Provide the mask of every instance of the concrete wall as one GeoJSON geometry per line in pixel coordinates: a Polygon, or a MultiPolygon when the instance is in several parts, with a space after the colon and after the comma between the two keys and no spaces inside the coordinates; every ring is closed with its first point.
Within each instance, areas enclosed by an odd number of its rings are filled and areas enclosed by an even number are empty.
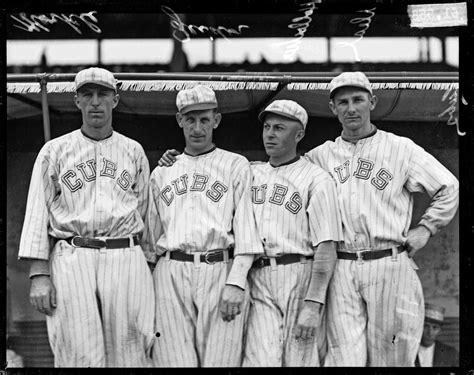
{"type": "MultiPolygon", "coordinates": [[[[16,321],[25,320],[43,320],[43,316],[30,307],[28,298],[29,282],[27,275],[28,269],[26,262],[17,260],[17,254],[32,166],[43,141],[41,119],[35,118],[28,121],[8,121],[7,181],[7,263],[8,289],[11,315],[9,319],[16,321]]],[[[447,310],[446,316],[459,317],[459,215],[457,214],[452,222],[436,236],[430,239],[426,247],[416,255],[415,260],[420,268],[419,275],[423,285],[426,299],[444,305],[447,310]]],[[[173,119],[167,118],[136,118],[132,116],[116,116],[114,120],[118,131],[143,143],[152,168],[166,148],[183,148],[182,136],[173,119]]],[[[414,124],[380,123],[379,128],[409,137],[435,156],[457,176],[459,176],[457,140],[455,129],[442,123],[430,124],[420,123],[414,124]]],[[[260,138],[261,126],[256,122],[254,113],[224,116],[223,124],[216,130],[215,141],[220,147],[244,154],[251,160],[266,160],[260,138]]],[[[304,152],[321,143],[326,139],[333,139],[339,134],[340,129],[335,120],[312,119],[308,126],[308,130],[300,151],[304,152]]],[[[76,128],[79,120],[77,116],[63,117],[61,123],[53,117],[52,133],[54,137],[76,128]]],[[[417,222],[429,201],[425,196],[418,194],[415,200],[414,222],[417,222]]]]}

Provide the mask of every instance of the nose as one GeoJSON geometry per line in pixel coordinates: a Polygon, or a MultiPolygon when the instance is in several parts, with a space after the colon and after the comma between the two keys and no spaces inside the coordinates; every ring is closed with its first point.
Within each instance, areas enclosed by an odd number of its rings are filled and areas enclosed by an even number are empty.
{"type": "Polygon", "coordinates": [[[348,112],[350,113],[354,113],[355,111],[355,107],[353,102],[351,100],[348,105],[348,112]]]}
{"type": "Polygon", "coordinates": [[[92,96],[91,104],[95,106],[98,106],[99,104],[99,98],[97,93],[93,93],[92,96]]]}
{"type": "Polygon", "coordinates": [[[272,138],[274,135],[274,131],[272,127],[270,127],[266,129],[265,128],[263,132],[265,137],[270,138],[272,138]]]}

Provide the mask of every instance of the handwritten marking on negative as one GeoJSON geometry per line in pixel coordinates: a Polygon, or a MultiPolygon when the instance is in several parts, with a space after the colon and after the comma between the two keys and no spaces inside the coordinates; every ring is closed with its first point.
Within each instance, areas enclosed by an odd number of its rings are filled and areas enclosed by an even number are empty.
{"type": "Polygon", "coordinates": [[[212,39],[212,35],[221,37],[225,39],[229,36],[234,35],[241,35],[242,29],[250,27],[247,25],[238,25],[237,30],[232,28],[227,28],[223,26],[213,27],[206,26],[202,25],[198,26],[192,24],[188,25],[184,23],[176,13],[170,8],[166,6],[161,6],[161,10],[170,17],[171,23],[170,21],[171,26],[174,30],[172,36],[177,40],[181,42],[188,42],[191,35],[197,35],[198,31],[200,33],[210,32],[212,39]]]}
{"type": "Polygon", "coordinates": [[[97,25],[98,20],[94,15],[97,11],[90,11],[92,12],[77,14],[68,14],[70,15],[51,13],[49,15],[43,14],[33,14],[19,13],[19,17],[12,15],[10,17],[19,23],[12,25],[28,32],[42,32],[40,31],[50,32],[49,25],[59,22],[63,22],[70,26],[75,31],[80,34],[82,33],[79,27],[81,21],[94,32],[101,33],[101,29],[97,25]]]}
{"type": "Polygon", "coordinates": [[[360,10],[356,11],[370,14],[366,17],[359,17],[351,19],[350,24],[358,24],[361,29],[357,31],[354,36],[359,38],[352,42],[344,42],[338,43],[338,46],[347,47],[351,47],[354,54],[355,61],[361,61],[357,49],[355,45],[357,43],[364,37],[365,33],[370,26],[371,21],[375,14],[376,7],[364,10],[360,10]]]}
{"type": "Polygon", "coordinates": [[[299,11],[304,11],[304,15],[300,17],[296,17],[291,20],[292,24],[288,25],[288,28],[293,29],[298,29],[294,36],[295,38],[288,42],[274,43],[271,45],[278,47],[285,46],[284,57],[285,61],[294,61],[302,39],[306,32],[312,21],[311,15],[313,14],[314,9],[318,9],[317,8],[314,1],[304,3],[300,5],[305,6],[299,11]]]}
{"type": "Polygon", "coordinates": [[[459,123],[458,118],[456,114],[456,108],[458,100],[458,96],[457,89],[453,88],[448,88],[445,92],[441,100],[444,102],[449,96],[449,107],[437,116],[440,118],[448,114],[449,118],[448,117],[447,125],[456,125],[457,132],[459,136],[463,136],[467,133],[459,131],[459,123]]]}

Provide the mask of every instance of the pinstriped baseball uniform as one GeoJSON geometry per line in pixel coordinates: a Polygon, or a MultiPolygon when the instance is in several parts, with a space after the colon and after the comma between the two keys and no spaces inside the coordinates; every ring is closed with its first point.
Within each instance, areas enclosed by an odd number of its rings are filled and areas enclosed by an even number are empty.
{"type": "MultiPolygon", "coordinates": [[[[198,254],[209,251],[234,247],[234,254],[259,253],[263,252],[257,232],[250,197],[251,175],[248,161],[242,156],[214,147],[208,152],[195,156],[181,154],[172,167],[158,167],[152,172],[150,180],[150,202],[146,221],[147,243],[147,256],[150,262],[166,251],[182,251],[192,254],[198,254]]],[[[218,303],[232,262],[219,262],[212,264],[175,261],[160,256],[154,274],[156,301],[155,329],[161,334],[154,344],[153,360],[156,366],[175,367],[214,367],[240,366],[242,358],[242,337],[248,309],[248,292],[241,313],[231,322],[224,322],[218,310],[218,303]]]]}
{"type": "MultiPolygon", "coordinates": [[[[339,250],[354,252],[360,250],[378,250],[396,247],[405,243],[412,218],[413,202],[413,193],[425,191],[433,200],[418,224],[426,226],[433,235],[451,220],[456,211],[458,203],[458,180],[433,157],[409,139],[377,129],[374,134],[360,140],[354,144],[339,137],[333,142],[329,141],[307,153],[307,158],[331,173],[336,180],[344,232],[344,244],[339,250]]],[[[366,261],[361,264],[357,261],[339,260],[329,287],[327,312],[329,346],[325,366],[413,366],[423,327],[424,307],[420,281],[406,252],[402,252],[392,262],[392,257],[366,261]]]]}
{"type": "Polygon", "coordinates": [[[50,238],[68,238],[76,235],[88,237],[119,238],[141,233],[144,227],[143,220],[147,207],[149,164],[142,147],[135,141],[115,132],[108,138],[98,141],[88,138],[79,129],[45,143],[34,164],[28,198],[25,219],[20,242],[19,257],[49,260],[52,280],[57,292],[57,306],[51,317],[47,316],[48,334],[57,367],[149,366],[147,353],[151,348],[153,337],[153,323],[154,305],[153,282],[143,253],[139,245],[127,248],[101,250],[86,248],[75,248],[63,240],[58,241],[50,251],[50,238]]]}
{"type": "MultiPolygon", "coordinates": [[[[257,224],[267,257],[273,257],[285,254],[300,254],[306,256],[313,256],[316,245],[325,241],[342,241],[342,230],[334,183],[328,173],[304,159],[300,158],[275,168],[269,163],[253,163],[252,168],[253,179],[252,188],[252,200],[257,224]]],[[[320,357],[318,350],[324,348],[326,336],[324,324],[318,327],[316,336],[306,340],[296,340],[293,331],[311,279],[312,262],[308,260],[302,262],[272,267],[252,268],[249,274],[250,291],[252,300],[249,319],[245,355],[243,366],[279,367],[284,366],[320,366],[320,357]]],[[[323,297],[319,302],[326,303],[323,297]]]]}

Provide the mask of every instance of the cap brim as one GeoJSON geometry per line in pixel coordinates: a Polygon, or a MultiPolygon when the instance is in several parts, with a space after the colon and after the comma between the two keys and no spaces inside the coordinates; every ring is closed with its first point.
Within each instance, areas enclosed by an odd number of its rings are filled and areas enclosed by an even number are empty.
{"type": "Polygon", "coordinates": [[[207,110],[217,108],[217,104],[215,103],[201,103],[197,104],[189,105],[178,111],[182,114],[185,114],[192,111],[201,110],[207,110]]]}
{"type": "Polygon", "coordinates": [[[351,87],[361,89],[373,95],[373,93],[367,89],[367,88],[363,86],[353,85],[345,85],[337,87],[330,92],[330,98],[332,99],[336,92],[340,89],[346,87],[351,87]]]}
{"type": "Polygon", "coordinates": [[[85,81],[80,84],[76,86],[76,91],[77,91],[85,85],[90,84],[92,84],[108,88],[109,89],[116,91],[116,87],[113,86],[104,82],[90,81],[85,81]]]}
{"type": "Polygon", "coordinates": [[[303,125],[304,128],[305,126],[305,124],[304,124],[297,118],[286,113],[274,110],[264,110],[258,115],[258,119],[262,122],[263,122],[266,114],[271,113],[296,121],[303,125]]]}
{"type": "Polygon", "coordinates": [[[444,321],[442,321],[434,319],[427,317],[425,317],[425,322],[429,322],[434,324],[443,325],[444,323],[444,321]]]}

